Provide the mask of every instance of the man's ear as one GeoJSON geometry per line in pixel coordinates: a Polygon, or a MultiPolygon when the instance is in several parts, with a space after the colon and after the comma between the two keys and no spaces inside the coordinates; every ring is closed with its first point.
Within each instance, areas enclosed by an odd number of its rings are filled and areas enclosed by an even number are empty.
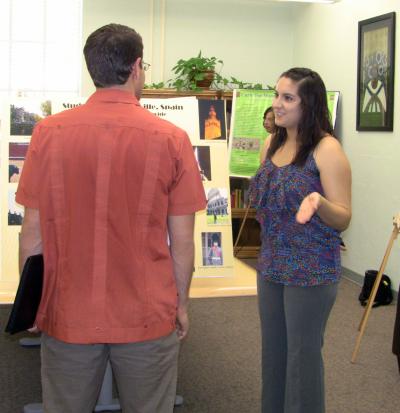
{"type": "Polygon", "coordinates": [[[140,57],[138,57],[135,61],[132,66],[132,74],[134,78],[134,79],[138,79],[139,77],[140,72],[142,67],[142,58],[140,57]]]}

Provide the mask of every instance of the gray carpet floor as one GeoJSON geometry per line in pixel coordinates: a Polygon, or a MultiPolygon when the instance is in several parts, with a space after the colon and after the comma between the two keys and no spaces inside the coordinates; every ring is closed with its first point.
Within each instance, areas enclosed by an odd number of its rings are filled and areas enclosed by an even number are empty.
{"type": "MultiPolygon", "coordinates": [[[[184,405],[175,409],[175,413],[257,413],[260,408],[260,358],[259,327],[256,297],[192,299],[191,304],[191,329],[188,339],[182,344],[179,367],[178,393],[184,396],[184,405]]],[[[326,380],[327,413],[392,413],[400,411],[400,377],[395,356],[391,353],[391,349],[395,312],[395,305],[373,309],[367,327],[356,364],[349,363],[357,335],[357,327],[363,311],[357,300],[360,287],[347,280],[342,280],[338,297],[328,324],[324,348],[326,380]]],[[[21,348],[17,341],[27,334],[22,334],[11,337],[1,334],[0,339],[0,413],[20,413],[26,403],[40,401],[40,369],[39,350],[35,348],[21,348]]],[[[3,304],[0,308],[0,325],[3,330],[10,307],[3,304]]]]}

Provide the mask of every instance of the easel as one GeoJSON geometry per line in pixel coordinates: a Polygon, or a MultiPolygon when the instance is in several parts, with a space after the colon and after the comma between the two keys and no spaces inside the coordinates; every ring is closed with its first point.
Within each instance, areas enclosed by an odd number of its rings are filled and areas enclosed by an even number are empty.
{"type": "Polygon", "coordinates": [[[237,254],[237,253],[240,248],[241,247],[237,247],[237,245],[239,241],[241,235],[247,218],[250,208],[250,202],[248,202],[243,219],[240,226],[238,234],[233,247],[233,254],[235,258],[237,254]]]}
{"type": "Polygon", "coordinates": [[[399,219],[395,218],[393,223],[394,227],[392,233],[387,246],[385,254],[378,273],[375,280],[374,285],[372,290],[366,307],[360,323],[358,329],[359,333],[356,342],[351,361],[353,363],[355,363],[358,352],[363,334],[364,334],[368,318],[378,290],[382,276],[384,271],[392,248],[394,241],[397,237],[400,231],[400,224],[399,219]]]}

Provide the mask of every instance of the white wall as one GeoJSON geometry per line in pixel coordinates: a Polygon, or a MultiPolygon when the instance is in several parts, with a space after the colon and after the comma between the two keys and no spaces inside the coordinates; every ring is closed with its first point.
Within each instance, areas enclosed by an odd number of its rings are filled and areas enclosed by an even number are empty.
{"type": "MultiPolygon", "coordinates": [[[[231,75],[244,81],[267,84],[273,84],[281,72],[291,66],[293,59],[293,28],[296,6],[292,4],[277,3],[252,0],[205,0],[201,1],[195,0],[83,0],[83,45],[90,33],[101,26],[112,22],[124,24],[134,28],[142,35],[144,43],[144,60],[152,65],[150,73],[146,74],[146,83],[165,81],[173,77],[172,68],[179,58],[188,58],[196,55],[201,48],[204,56],[215,56],[225,62],[221,74],[227,77],[231,75]]],[[[94,90],[85,66],[83,66],[82,95],[87,96],[94,90]]]]}
{"type": "MultiPolygon", "coordinates": [[[[343,265],[358,274],[364,274],[366,269],[379,269],[392,229],[392,217],[396,212],[400,212],[400,135],[400,91],[399,87],[400,59],[399,47],[400,43],[400,30],[397,26],[395,66],[394,132],[356,132],[356,111],[357,51],[358,21],[395,11],[400,18],[400,2],[396,0],[365,0],[361,1],[343,0],[333,5],[309,5],[298,11],[295,32],[294,65],[307,66],[319,72],[325,81],[328,89],[342,91],[339,133],[345,150],[350,160],[353,174],[353,216],[350,228],[342,235],[349,250],[343,254],[343,265]]],[[[400,238],[395,243],[385,272],[390,276],[397,290],[400,280],[400,238]]]]}
{"type": "Polygon", "coordinates": [[[166,15],[165,77],[169,78],[173,76],[170,70],[179,58],[189,58],[196,54],[201,49],[205,56],[217,56],[225,62],[221,74],[227,77],[233,76],[242,80],[256,83],[273,84],[280,73],[291,65],[293,57],[293,32],[292,27],[294,19],[293,6],[286,4],[245,1],[234,1],[210,0],[197,1],[167,0],[166,15]]]}
{"type": "MultiPolygon", "coordinates": [[[[104,25],[111,23],[116,23],[126,25],[131,27],[141,34],[145,46],[152,43],[152,20],[153,14],[152,5],[153,1],[141,0],[83,0],[82,23],[82,50],[88,36],[95,30],[104,25]]],[[[83,58],[82,79],[82,96],[88,96],[95,91],[83,58]]],[[[144,53],[144,60],[148,60],[147,55],[149,51],[147,47],[144,53]]]]}

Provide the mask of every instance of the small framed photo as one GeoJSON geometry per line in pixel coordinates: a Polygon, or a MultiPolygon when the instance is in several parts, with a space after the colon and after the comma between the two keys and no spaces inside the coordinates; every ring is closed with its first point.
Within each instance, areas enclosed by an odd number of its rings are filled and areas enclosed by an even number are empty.
{"type": "Polygon", "coordinates": [[[395,26],[395,12],[386,14],[358,22],[358,55],[357,78],[357,120],[356,129],[359,131],[393,131],[394,82],[395,26]]]}

